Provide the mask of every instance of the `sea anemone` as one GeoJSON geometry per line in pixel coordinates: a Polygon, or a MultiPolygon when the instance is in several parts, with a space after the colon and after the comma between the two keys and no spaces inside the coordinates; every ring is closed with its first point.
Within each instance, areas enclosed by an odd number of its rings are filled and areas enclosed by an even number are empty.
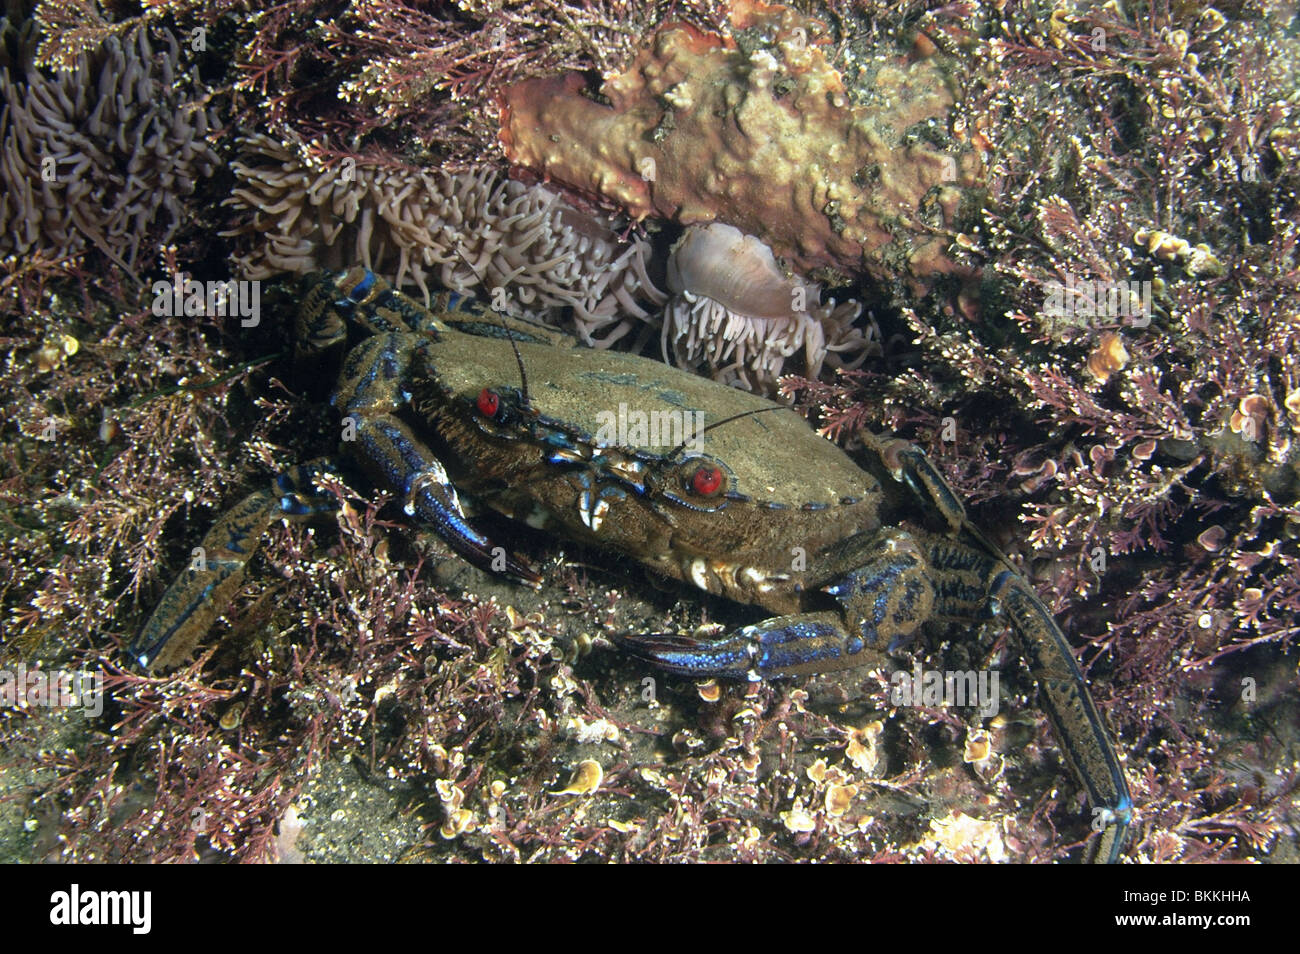
{"type": "Polygon", "coordinates": [[[608,220],[576,210],[547,188],[505,179],[492,167],[464,173],[425,172],[348,156],[325,161],[300,142],[280,142],[260,133],[241,140],[243,159],[233,164],[238,180],[229,203],[239,212],[240,221],[227,235],[258,237],[250,249],[234,258],[238,272],[250,280],[358,263],[395,276],[396,286],[415,286],[427,299],[431,284],[458,290],[483,289],[497,307],[507,307],[495,290],[503,288],[526,313],[554,306],[571,306],[575,327],[590,345],[590,331],[630,318],[650,318],[643,304],[661,305],[666,297],[645,274],[650,248],[644,240],[621,241],[608,220]]]}
{"type": "Polygon", "coordinates": [[[171,240],[184,219],[183,198],[194,193],[197,181],[210,175],[219,163],[204,137],[218,125],[215,113],[201,107],[195,75],[181,71],[179,42],[169,31],[158,31],[161,47],[155,48],[146,29],[138,26],[122,39],[110,36],[96,52],[78,56],[75,69],[49,77],[32,69],[23,84],[12,76],[8,67],[0,68],[0,98],[5,103],[0,122],[0,254],[21,256],[40,251],[57,258],[79,258],[91,246],[130,272],[139,255],[171,240]]]}
{"type": "Polygon", "coordinates": [[[787,359],[803,349],[802,375],[816,379],[827,360],[835,367],[857,368],[869,354],[880,352],[874,329],[854,325],[863,308],[858,302],[820,302],[820,286],[782,272],[771,251],[762,241],[726,224],[714,223],[690,228],[672,250],[668,266],[668,286],[674,294],[666,309],[662,332],[663,357],[668,361],[670,348],[676,364],[688,367],[707,366],[714,377],[756,391],[774,392],[787,359]]]}

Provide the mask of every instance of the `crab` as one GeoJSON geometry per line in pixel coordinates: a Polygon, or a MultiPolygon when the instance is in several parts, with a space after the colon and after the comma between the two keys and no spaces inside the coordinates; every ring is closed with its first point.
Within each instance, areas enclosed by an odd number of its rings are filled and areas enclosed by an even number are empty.
{"type": "MultiPolygon", "coordinates": [[[[670,634],[625,634],[616,643],[659,668],[687,676],[769,681],[887,662],[887,655],[929,625],[952,626],[1000,616],[1011,622],[1065,756],[1089,796],[1093,814],[1092,860],[1117,861],[1132,817],[1132,799],[1110,739],[1062,631],[1026,580],[970,522],[956,494],[921,451],[906,441],[863,433],[864,466],[814,431],[796,411],[773,402],[633,354],[592,351],[553,329],[490,312],[472,299],[444,292],[427,309],[363,267],[304,278],[296,333],[303,357],[342,354],[335,404],[343,416],[344,446],[378,484],[398,493],[407,514],[430,527],[470,564],[534,587],[541,578],[524,560],[474,527],[459,499],[461,491],[509,518],[635,559],[662,575],[772,614],[715,640],[670,634]]],[[[136,664],[153,672],[175,665],[189,654],[238,587],[263,534],[276,519],[308,517],[335,506],[315,481],[328,464],[301,465],[238,503],[209,531],[189,568],[171,585],[130,650],[136,664]]]]}

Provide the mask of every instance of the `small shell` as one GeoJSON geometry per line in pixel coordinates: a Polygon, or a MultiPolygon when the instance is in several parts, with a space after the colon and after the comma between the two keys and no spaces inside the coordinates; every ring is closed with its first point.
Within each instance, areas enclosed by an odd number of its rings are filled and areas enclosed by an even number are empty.
{"type": "Polygon", "coordinates": [[[568,785],[564,788],[551,794],[557,795],[587,795],[597,790],[603,780],[603,769],[598,762],[588,759],[579,763],[568,785]]]}
{"type": "Polygon", "coordinates": [[[1272,408],[1272,404],[1268,397],[1260,394],[1252,394],[1247,396],[1240,401],[1239,408],[1244,414],[1261,419],[1266,419],[1272,408]]]}
{"type": "Polygon", "coordinates": [[[825,799],[825,805],[828,815],[835,817],[841,816],[847,811],[858,791],[858,786],[853,784],[845,785],[831,784],[827,789],[825,799]]]}
{"type": "Polygon", "coordinates": [[[875,775],[880,765],[881,759],[879,748],[879,742],[883,733],[883,722],[876,720],[860,729],[849,729],[850,737],[845,750],[846,756],[853,765],[867,775],[875,775]]]}
{"type": "Polygon", "coordinates": [[[1221,549],[1226,536],[1224,528],[1216,524],[1209,527],[1198,535],[1197,540],[1198,544],[1208,552],[1216,552],[1221,549]]]}
{"type": "Polygon", "coordinates": [[[452,812],[440,830],[441,836],[445,839],[450,840],[470,829],[474,823],[474,813],[467,809],[459,809],[452,812]]]}
{"type": "Polygon", "coordinates": [[[1300,388],[1288,394],[1284,401],[1284,405],[1290,413],[1300,418],[1300,388]]]}
{"type": "Polygon", "coordinates": [[[924,33],[918,31],[913,40],[913,44],[912,48],[913,58],[917,60],[927,59],[933,56],[938,52],[937,47],[933,41],[924,33]]]}
{"type": "Polygon", "coordinates": [[[39,373],[46,373],[61,365],[64,355],[53,343],[47,341],[33,354],[32,359],[39,373]]]}
{"type": "Polygon", "coordinates": [[[1266,396],[1259,394],[1251,394],[1241,399],[1237,408],[1232,414],[1229,421],[1230,431],[1241,434],[1246,440],[1259,441],[1264,439],[1267,427],[1273,408],[1272,402],[1266,396]]]}
{"type": "Polygon", "coordinates": [[[462,805],[465,795],[464,791],[449,779],[440,779],[435,781],[435,788],[444,806],[450,810],[458,809],[462,805]]]}
{"type": "Polygon", "coordinates": [[[790,810],[779,813],[782,823],[791,833],[807,833],[816,829],[816,821],[805,809],[801,802],[797,801],[790,810]]]}
{"type": "Polygon", "coordinates": [[[242,701],[233,704],[222,714],[219,720],[219,725],[222,730],[231,731],[239,727],[242,721],[245,705],[242,701]]]}
{"type": "Polygon", "coordinates": [[[1089,356],[1086,369],[1101,383],[1105,383],[1114,372],[1124,369],[1130,357],[1124,346],[1122,337],[1113,331],[1102,334],[1097,346],[1089,356]]]}
{"type": "Polygon", "coordinates": [[[1200,244],[1191,250],[1187,255],[1184,265],[1185,271],[1193,277],[1217,277],[1225,274],[1226,270],[1221,262],[1206,245],[1200,244]]]}
{"type": "Polygon", "coordinates": [[[991,737],[987,731],[980,729],[969,732],[965,741],[963,759],[967,763],[979,763],[985,761],[992,753],[991,737]]]}
{"type": "Polygon", "coordinates": [[[996,863],[1005,860],[1006,851],[1000,827],[996,821],[975,818],[958,811],[951,811],[945,818],[931,820],[930,825],[932,833],[925,843],[942,847],[951,852],[968,851],[986,853],[990,861],[996,863]]]}
{"type": "Polygon", "coordinates": [[[116,419],[105,414],[98,429],[98,436],[101,441],[106,444],[111,443],[121,437],[123,433],[120,423],[116,419]]]}
{"type": "Polygon", "coordinates": [[[1133,236],[1134,244],[1145,246],[1148,252],[1157,257],[1167,261],[1172,261],[1179,258],[1188,252],[1190,245],[1186,240],[1160,230],[1139,229],[1133,236]]]}

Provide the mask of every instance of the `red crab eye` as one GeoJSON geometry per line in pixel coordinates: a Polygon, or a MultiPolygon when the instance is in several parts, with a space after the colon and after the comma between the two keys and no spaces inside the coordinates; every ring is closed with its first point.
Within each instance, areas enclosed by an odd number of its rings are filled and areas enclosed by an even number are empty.
{"type": "Polygon", "coordinates": [[[723,484],[723,476],[719,467],[700,466],[693,474],[690,481],[692,489],[701,496],[711,496],[717,493],[723,484]]]}
{"type": "Polygon", "coordinates": [[[477,397],[477,407],[480,413],[489,418],[495,418],[500,409],[500,400],[499,395],[490,389],[484,388],[477,397]]]}

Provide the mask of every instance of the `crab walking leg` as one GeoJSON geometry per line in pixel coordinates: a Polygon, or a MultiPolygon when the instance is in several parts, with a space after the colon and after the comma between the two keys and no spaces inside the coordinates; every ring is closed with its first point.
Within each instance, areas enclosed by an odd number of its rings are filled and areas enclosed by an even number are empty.
{"type": "MultiPolygon", "coordinates": [[[[434,332],[443,327],[437,316],[414,300],[395,291],[388,282],[362,266],[355,266],[342,273],[315,272],[304,276],[300,288],[300,302],[296,326],[297,353],[304,355],[326,350],[346,339],[348,322],[354,322],[370,334],[423,332],[434,332]]],[[[463,305],[466,300],[453,295],[448,300],[451,306],[463,305]]]]}
{"type": "Polygon", "coordinates": [[[159,671],[182,663],[226,606],[243,579],[248,562],[252,559],[268,527],[277,518],[301,519],[335,509],[333,498],[314,490],[313,481],[318,474],[333,472],[321,463],[303,464],[276,478],[272,485],[249,495],[224,514],[203,539],[188,568],[168,588],[136,640],[128,648],[129,655],[142,669],[159,671]]]}
{"type": "Polygon", "coordinates": [[[405,512],[429,524],[442,539],[471,564],[486,571],[502,574],[534,587],[540,586],[541,577],[524,562],[493,543],[469,524],[456,492],[443,466],[426,446],[414,436],[405,424],[392,415],[372,414],[361,417],[356,430],[358,450],[376,476],[402,496],[405,512]]]}
{"type": "Polygon", "coordinates": [[[1108,734],[1064,635],[1047,608],[1019,575],[1004,570],[995,580],[991,589],[992,598],[1012,624],[1039,689],[1039,696],[1069,764],[1088,792],[1095,814],[1094,826],[1101,834],[1092,847],[1092,859],[1100,863],[1114,863],[1119,857],[1132,816],[1132,798],[1108,734]]]}
{"type": "MultiPolygon", "coordinates": [[[[875,448],[895,478],[909,486],[916,496],[945,517],[953,532],[962,532],[980,543],[985,554],[955,543],[937,543],[930,546],[929,562],[947,578],[945,589],[952,595],[983,602],[982,592],[988,594],[987,606],[995,613],[1004,612],[1017,636],[1023,655],[1039,688],[1039,696],[1069,765],[1088,793],[1094,812],[1094,827],[1101,835],[1091,843],[1088,860],[1101,863],[1118,862],[1133,813],[1131,794],[1105,726],[1097,710],[1068,643],[1051,613],[1020,574],[989,563],[989,555],[996,555],[1000,564],[1007,564],[1001,553],[966,520],[964,508],[941,474],[919,449],[907,442],[868,434],[866,442],[875,448]],[[973,586],[972,575],[983,578],[983,585],[973,586]]],[[[971,612],[954,606],[941,611],[971,612]]]]}

